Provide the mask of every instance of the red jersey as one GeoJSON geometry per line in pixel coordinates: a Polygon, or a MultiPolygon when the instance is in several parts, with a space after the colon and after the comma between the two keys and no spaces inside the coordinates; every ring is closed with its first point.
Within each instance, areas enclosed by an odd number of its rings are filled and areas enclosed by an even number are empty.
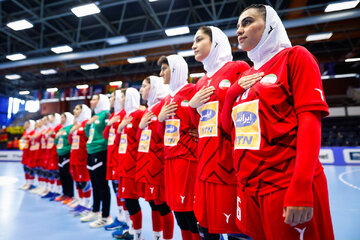
{"type": "MultiPolygon", "coordinates": [[[[210,96],[210,100],[200,107],[196,109],[197,112],[193,119],[198,127],[199,138],[198,145],[199,160],[198,171],[198,176],[204,181],[222,184],[236,184],[236,178],[233,166],[232,151],[232,145],[230,137],[222,130],[220,119],[221,114],[225,99],[226,92],[230,88],[231,84],[237,81],[241,73],[242,73],[250,68],[246,62],[240,61],[236,62],[228,62],[211,77],[206,75],[199,80],[196,85],[196,91],[199,91],[203,87],[213,86],[215,89],[214,93],[210,96]]],[[[195,109],[192,109],[192,114],[194,113],[195,109]]]]}
{"type": "MultiPolygon", "coordinates": [[[[41,134],[36,138],[32,139],[31,142],[29,152],[31,156],[30,157],[29,166],[30,168],[39,167],[40,151],[41,138],[41,134]]],[[[36,132],[35,133],[36,135],[36,132]]]]}
{"type": "MultiPolygon", "coordinates": [[[[264,77],[236,99],[234,103],[231,116],[235,126],[232,130],[234,145],[234,166],[237,172],[239,187],[251,194],[261,195],[279,190],[288,187],[294,170],[296,153],[297,125],[297,114],[309,111],[319,111],[323,117],[328,114],[328,107],[325,101],[320,74],[316,59],[303,47],[297,46],[282,50],[258,70],[251,69],[243,75],[249,75],[259,72],[264,72],[264,77]]],[[[323,170],[321,164],[318,160],[314,175],[319,175],[323,170]]]]}
{"type": "Polygon", "coordinates": [[[129,116],[133,117],[131,123],[126,126],[123,130],[121,134],[117,134],[116,138],[117,137],[119,141],[119,146],[118,151],[120,162],[120,167],[119,165],[120,173],[120,177],[135,178],[136,171],[137,155],[138,145],[139,143],[136,137],[137,135],[138,127],[141,119],[143,115],[144,111],[140,110],[136,110],[136,111],[130,114],[129,116]]]}
{"type": "Polygon", "coordinates": [[[62,127],[61,123],[60,125],[59,123],[54,129],[50,129],[54,131],[55,132],[48,135],[47,144],[47,148],[46,155],[48,160],[47,167],[48,170],[54,170],[58,169],[58,156],[56,146],[54,143],[55,138],[56,134],[62,127]]]}
{"type": "Polygon", "coordinates": [[[162,123],[159,122],[158,129],[160,136],[164,136],[164,158],[175,158],[180,156],[185,159],[192,161],[197,161],[197,145],[196,138],[189,135],[189,130],[195,128],[191,122],[189,102],[195,93],[195,84],[188,84],[183,87],[173,96],[169,95],[162,100],[163,105],[165,103],[175,102],[178,107],[175,113],[175,115],[166,120],[162,123]]]}
{"type": "Polygon", "coordinates": [[[40,138],[40,148],[41,154],[39,155],[40,159],[40,166],[44,169],[46,169],[48,164],[48,160],[46,152],[47,152],[47,140],[48,134],[47,134],[50,130],[51,129],[50,127],[43,130],[43,131],[40,138]]]}
{"type": "Polygon", "coordinates": [[[23,152],[22,159],[22,164],[27,165],[29,161],[29,157],[31,157],[30,152],[30,138],[32,134],[34,134],[35,131],[34,130],[29,132],[25,130],[23,134],[21,139],[20,140],[20,148],[23,152]]]}
{"type": "Polygon", "coordinates": [[[115,143],[116,132],[119,125],[126,113],[124,109],[115,115],[114,113],[110,116],[108,120],[104,120],[107,122],[113,118],[115,116],[120,116],[119,120],[112,124],[112,126],[106,126],[103,133],[103,137],[108,140],[107,157],[107,167],[113,167],[118,165],[119,161],[118,147],[118,143],[116,141],[115,143]]]}
{"type": "Polygon", "coordinates": [[[137,156],[136,177],[136,181],[156,185],[164,185],[164,146],[162,138],[157,131],[158,123],[157,117],[160,112],[164,102],[159,102],[150,109],[146,109],[144,113],[151,112],[155,115],[151,120],[151,122],[146,128],[138,130],[138,137],[139,143],[137,156]]]}
{"type": "Polygon", "coordinates": [[[86,144],[88,139],[85,133],[85,127],[88,120],[84,120],[80,125],[80,127],[71,134],[70,133],[68,138],[69,142],[70,146],[71,144],[70,161],[70,165],[81,165],[86,166],[87,164],[87,157],[88,153],[87,152],[87,148],[86,144]]]}

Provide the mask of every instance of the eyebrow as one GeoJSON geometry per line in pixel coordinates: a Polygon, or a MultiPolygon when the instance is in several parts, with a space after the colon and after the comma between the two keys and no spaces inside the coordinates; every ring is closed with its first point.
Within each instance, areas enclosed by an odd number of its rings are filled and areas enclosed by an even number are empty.
{"type": "MultiPolygon", "coordinates": [[[[243,25],[244,21],[247,20],[253,20],[253,17],[249,16],[245,17],[245,18],[241,20],[241,25],[243,25]]],[[[239,24],[237,24],[237,27],[239,27],[239,24]]]]}

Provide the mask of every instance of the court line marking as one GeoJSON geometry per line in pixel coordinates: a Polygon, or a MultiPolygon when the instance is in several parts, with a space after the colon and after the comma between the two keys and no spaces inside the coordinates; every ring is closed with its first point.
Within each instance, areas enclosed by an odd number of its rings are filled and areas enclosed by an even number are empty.
{"type": "Polygon", "coordinates": [[[355,172],[360,172],[360,169],[355,169],[357,170],[351,170],[344,172],[340,174],[339,175],[338,177],[341,182],[350,187],[360,191],[360,187],[357,186],[352,184],[345,180],[343,178],[344,175],[355,172]]]}

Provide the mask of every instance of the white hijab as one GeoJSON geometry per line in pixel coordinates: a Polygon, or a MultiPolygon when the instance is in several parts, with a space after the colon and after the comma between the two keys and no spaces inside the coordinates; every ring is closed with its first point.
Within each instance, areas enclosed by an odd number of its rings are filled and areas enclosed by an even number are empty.
{"type": "Polygon", "coordinates": [[[188,65],[182,56],[178,55],[168,55],[167,58],[169,64],[170,72],[171,70],[170,79],[170,83],[169,85],[172,92],[171,94],[174,95],[184,86],[189,83],[188,82],[188,65]]]}
{"type": "Polygon", "coordinates": [[[34,130],[35,128],[35,121],[33,120],[29,120],[29,127],[25,130],[28,132],[30,132],[34,130]]]}
{"type": "Polygon", "coordinates": [[[212,40],[210,52],[206,58],[202,61],[205,70],[208,77],[212,77],[220,68],[233,59],[231,47],[229,40],[225,33],[223,32],[218,28],[213,26],[209,26],[211,30],[212,34],[212,40]]]}
{"type": "Polygon", "coordinates": [[[150,88],[148,96],[148,106],[151,107],[160,101],[170,93],[170,89],[169,86],[164,84],[164,79],[156,76],[150,76],[150,88]]]}
{"type": "MultiPolygon", "coordinates": [[[[44,130],[45,128],[43,124],[41,127],[37,127],[35,131],[37,133],[38,133],[44,130]]],[[[41,119],[37,119],[39,120],[35,120],[38,122],[43,121],[41,119]]]]}
{"type": "Polygon", "coordinates": [[[140,95],[137,89],[131,87],[126,89],[125,98],[125,106],[126,116],[128,116],[139,108],[140,104],[140,95]]]}
{"type": "Polygon", "coordinates": [[[122,94],[121,90],[116,90],[115,93],[114,109],[114,111],[115,114],[121,113],[120,112],[123,108],[120,103],[121,101],[122,94]]]}
{"type": "Polygon", "coordinates": [[[109,111],[110,109],[110,103],[108,97],[102,94],[97,95],[99,96],[99,100],[94,110],[95,114],[97,114],[101,112],[107,110],[105,111],[109,111]]]}
{"type": "Polygon", "coordinates": [[[82,109],[79,115],[76,119],[76,121],[80,124],[84,121],[90,119],[91,117],[91,110],[87,105],[83,104],[81,105],[82,109]]]}
{"type": "Polygon", "coordinates": [[[55,113],[54,116],[54,120],[51,124],[51,127],[54,128],[61,123],[61,115],[57,113],[55,113]]]}
{"type": "Polygon", "coordinates": [[[74,122],[74,116],[69,112],[65,112],[64,114],[66,118],[66,120],[64,124],[63,123],[63,127],[66,127],[73,124],[74,122]]]}
{"type": "Polygon", "coordinates": [[[254,68],[257,70],[260,68],[268,61],[279,52],[284,49],[292,46],[285,29],[279,17],[276,12],[272,7],[265,5],[266,9],[266,25],[260,41],[259,42],[256,47],[248,52],[248,56],[254,64],[254,68]]]}

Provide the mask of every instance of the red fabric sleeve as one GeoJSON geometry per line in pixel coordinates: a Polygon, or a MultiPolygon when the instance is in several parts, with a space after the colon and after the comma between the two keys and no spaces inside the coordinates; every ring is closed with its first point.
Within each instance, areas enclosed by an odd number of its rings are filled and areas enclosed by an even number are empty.
{"type": "Polygon", "coordinates": [[[300,206],[313,207],[313,198],[312,185],[316,167],[320,158],[318,158],[321,145],[321,127],[320,112],[303,112],[298,115],[298,133],[296,145],[296,158],[294,172],[284,200],[284,207],[289,206],[300,206]]]}
{"type": "Polygon", "coordinates": [[[305,48],[300,46],[296,46],[289,52],[289,56],[288,60],[290,85],[293,93],[294,105],[295,110],[297,114],[308,111],[321,111],[321,117],[329,116],[328,107],[325,100],[322,83],[321,76],[317,61],[313,55],[305,48]]]}
{"type": "Polygon", "coordinates": [[[232,118],[231,116],[233,104],[237,97],[245,91],[245,89],[239,86],[238,82],[236,81],[229,89],[226,94],[224,103],[223,108],[221,114],[220,127],[229,135],[231,135],[232,127],[233,127],[232,118]]]}
{"type": "Polygon", "coordinates": [[[117,146],[118,145],[120,144],[120,138],[121,134],[119,133],[117,133],[117,129],[116,131],[114,142],[117,146]]]}
{"type": "Polygon", "coordinates": [[[192,125],[196,128],[198,128],[199,123],[200,119],[200,115],[198,113],[196,108],[191,108],[190,106],[190,117],[192,125]]]}
{"type": "Polygon", "coordinates": [[[165,123],[166,122],[158,122],[157,131],[157,132],[159,136],[162,140],[164,139],[165,123]]]}
{"type": "Polygon", "coordinates": [[[109,133],[111,126],[107,125],[106,124],[105,130],[104,128],[103,135],[104,139],[106,139],[107,141],[109,134],[109,133]]]}
{"type": "Polygon", "coordinates": [[[72,145],[72,139],[73,133],[69,133],[68,140],[70,145],[72,145]]]}

